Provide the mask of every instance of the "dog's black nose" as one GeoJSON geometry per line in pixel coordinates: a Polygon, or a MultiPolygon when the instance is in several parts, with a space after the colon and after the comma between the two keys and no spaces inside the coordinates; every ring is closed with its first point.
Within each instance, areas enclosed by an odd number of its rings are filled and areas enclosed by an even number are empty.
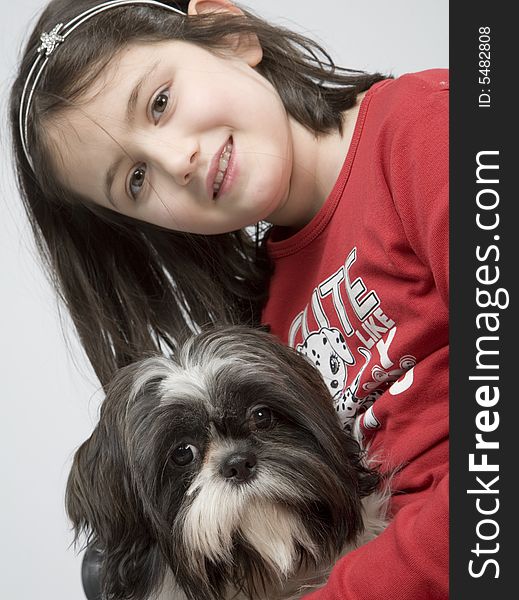
{"type": "Polygon", "coordinates": [[[238,453],[227,457],[222,465],[221,470],[222,475],[227,479],[231,479],[240,482],[248,480],[254,473],[256,469],[257,459],[255,455],[251,452],[246,452],[244,453],[238,453]]]}

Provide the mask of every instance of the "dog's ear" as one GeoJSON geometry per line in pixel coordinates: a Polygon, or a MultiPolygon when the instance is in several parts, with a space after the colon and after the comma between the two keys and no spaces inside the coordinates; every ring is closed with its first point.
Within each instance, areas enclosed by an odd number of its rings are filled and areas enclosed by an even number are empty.
{"type": "Polygon", "coordinates": [[[104,597],[115,599],[119,598],[146,599],[161,585],[165,571],[165,562],[152,533],[148,530],[139,499],[135,491],[130,470],[125,458],[122,421],[124,417],[123,398],[110,397],[110,392],[102,408],[100,421],[88,440],[84,442],[76,452],[66,488],[66,508],[75,530],[76,541],[81,534],[86,535],[87,541],[96,544],[103,556],[103,564],[101,570],[101,581],[104,597]]]}

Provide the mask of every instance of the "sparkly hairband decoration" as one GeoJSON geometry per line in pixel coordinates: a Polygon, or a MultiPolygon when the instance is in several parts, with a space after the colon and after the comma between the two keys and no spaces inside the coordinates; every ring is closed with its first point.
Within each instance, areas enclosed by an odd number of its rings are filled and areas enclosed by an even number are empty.
{"type": "Polygon", "coordinates": [[[156,0],[111,0],[97,5],[81,13],[64,25],[60,22],[48,33],[43,33],[40,37],[41,44],[37,49],[37,56],[28,76],[23,89],[20,102],[19,127],[23,150],[32,169],[33,164],[28,147],[28,118],[32,100],[36,87],[49,58],[55,50],[75,29],[94,16],[112,8],[128,5],[144,5],[155,6],[186,16],[183,11],[156,0]]]}

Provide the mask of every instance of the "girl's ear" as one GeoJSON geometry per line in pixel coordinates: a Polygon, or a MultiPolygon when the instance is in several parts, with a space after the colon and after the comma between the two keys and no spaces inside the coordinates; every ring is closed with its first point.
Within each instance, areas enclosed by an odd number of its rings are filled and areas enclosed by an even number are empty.
{"type": "Polygon", "coordinates": [[[243,12],[229,0],[190,0],[188,8],[188,15],[200,14],[207,12],[228,12],[234,14],[243,14],[243,12]]]}
{"type": "MultiPolygon", "coordinates": [[[[233,55],[245,60],[249,66],[254,67],[260,63],[263,55],[261,46],[256,35],[251,33],[247,35],[243,34],[236,38],[237,34],[231,34],[232,42],[231,48],[233,55]]],[[[230,0],[190,0],[188,8],[188,15],[200,15],[206,13],[225,13],[235,15],[244,15],[243,11],[232,3],[230,0]]]]}

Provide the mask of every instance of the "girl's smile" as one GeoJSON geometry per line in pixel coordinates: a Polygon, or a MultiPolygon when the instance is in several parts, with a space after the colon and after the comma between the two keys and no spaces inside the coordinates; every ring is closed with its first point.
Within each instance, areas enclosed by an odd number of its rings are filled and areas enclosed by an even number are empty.
{"type": "Polygon", "coordinates": [[[234,141],[232,135],[221,150],[216,153],[211,164],[207,180],[207,185],[209,196],[216,200],[229,189],[236,178],[237,174],[237,164],[236,153],[234,152],[234,141]]]}

